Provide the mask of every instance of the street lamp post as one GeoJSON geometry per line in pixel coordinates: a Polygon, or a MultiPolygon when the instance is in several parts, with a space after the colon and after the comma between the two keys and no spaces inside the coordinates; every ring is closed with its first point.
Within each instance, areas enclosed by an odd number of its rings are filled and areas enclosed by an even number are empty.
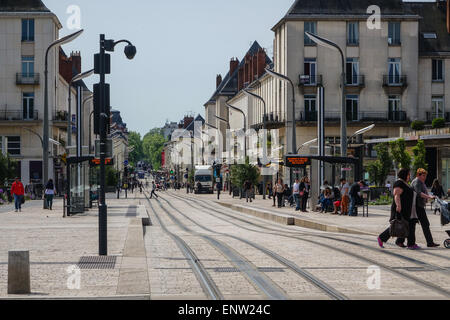
{"type": "MultiPolygon", "coordinates": [[[[243,92],[249,97],[251,97],[259,100],[263,103],[263,107],[264,111],[263,118],[264,139],[263,148],[263,160],[267,155],[267,141],[266,136],[267,138],[267,132],[265,131],[267,127],[266,124],[266,117],[267,113],[266,104],[265,100],[262,97],[251,92],[244,88],[243,92]]],[[[266,175],[263,175],[263,200],[266,200],[266,175]]],[[[264,166],[268,163],[263,163],[263,167],[264,166]]]]}
{"type": "Polygon", "coordinates": [[[244,111],[238,108],[233,106],[227,102],[225,102],[228,107],[236,111],[240,112],[243,116],[243,121],[244,139],[244,157],[246,162],[247,156],[247,145],[246,130],[247,132],[246,125],[247,127],[246,115],[244,111]]]}
{"type": "MultiPolygon", "coordinates": [[[[58,47],[73,40],[83,33],[84,30],[80,30],[76,32],[55,41],[49,45],[46,51],[45,58],[45,68],[44,73],[45,77],[44,92],[44,113],[43,136],[43,184],[47,183],[48,177],[49,153],[49,123],[48,106],[49,102],[48,93],[48,56],[51,49],[55,47],[58,47]]],[[[44,203],[44,207],[46,210],[47,205],[45,200],[44,203]]]]}
{"type": "Polygon", "coordinates": [[[129,60],[133,59],[136,54],[136,47],[132,45],[130,41],[126,40],[115,41],[106,39],[104,34],[100,34],[100,53],[95,55],[95,73],[100,75],[100,82],[97,87],[98,99],[94,105],[98,108],[99,118],[100,148],[100,183],[99,206],[99,255],[103,256],[107,256],[107,207],[105,199],[106,179],[106,170],[105,166],[107,141],[107,119],[109,114],[110,106],[106,104],[109,99],[107,87],[105,81],[105,76],[110,73],[110,56],[106,52],[113,52],[116,45],[123,42],[127,43],[124,53],[129,60]]]}
{"type": "MultiPolygon", "coordinates": [[[[345,57],[343,52],[341,48],[335,43],[329,40],[313,34],[309,32],[305,32],[308,37],[317,44],[324,47],[337,51],[340,53],[342,65],[341,84],[342,93],[341,116],[341,157],[347,157],[347,120],[346,116],[345,83],[345,57]]],[[[343,178],[347,177],[345,170],[342,174],[343,178]]]]}
{"type": "MultiPolygon", "coordinates": [[[[287,82],[291,85],[292,93],[292,109],[291,113],[292,119],[292,142],[290,154],[295,154],[296,150],[297,150],[296,133],[296,128],[295,109],[296,105],[295,94],[295,87],[293,82],[290,78],[286,76],[276,72],[268,68],[265,68],[266,72],[273,77],[282,81],[287,82]]],[[[290,178],[291,186],[293,183],[292,179],[293,175],[293,170],[294,169],[290,168],[290,178]]],[[[286,113],[288,111],[287,107],[286,109],[286,113]]],[[[287,115],[286,117],[286,122],[287,120],[287,115]]]]}

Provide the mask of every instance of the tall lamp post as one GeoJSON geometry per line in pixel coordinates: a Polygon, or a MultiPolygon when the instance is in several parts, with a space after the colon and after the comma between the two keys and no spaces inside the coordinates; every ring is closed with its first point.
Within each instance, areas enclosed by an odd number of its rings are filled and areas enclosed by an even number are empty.
{"type": "Polygon", "coordinates": [[[247,158],[247,145],[246,130],[247,132],[246,125],[247,127],[246,115],[244,111],[238,108],[233,106],[227,102],[224,103],[230,108],[241,113],[243,116],[243,121],[244,139],[244,152],[245,162],[247,158]]]}
{"type": "Polygon", "coordinates": [[[95,67],[95,73],[100,75],[100,83],[94,87],[94,92],[97,88],[97,97],[94,97],[94,106],[98,109],[97,114],[99,117],[99,127],[97,128],[100,135],[100,183],[99,206],[99,256],[107,256],[107,207],[105,199],[106,179],[106,172],[105,168],[107,135],[108,126],[106,120],[109,120],[110,108],[107,104],[109,100],[109,92],[108,87],[105,82],[105,76],[110,73],[110,55],[105,52],[113,52],[116,45],[125,42],[127,43],[124,52],[127,58],[131,60],[135,57],[137,51],[135,46],[132,45],[130,41],[126,40],[115,41],[106,39],[104,34],[100,34],[100,53],[95,55],[94,63],[95,67]]]}
{"type": "MultiPolygon", "coordinates": [[[[345,88],[345,82],[346,78],[345,69],[345,57],[343,52],[341,48],[335,43],[329,40],[313,34],[309,32],[305,32],[308,37],[317,44],[324,47],[337,51],[340,53],[342,65],[341,84],[342,95],[341,114],[341,157],[347,157],[347,145],[348,147],[347,138],[347,124],[346,111],[345,88]]],[[[342,172],[343,178],[346,178],[346,172],[342,172]]]]}
{"type": "MultiPolygon", "coordinates": [[[[266,104],[265,100],[262,97],[251,92],[244,88],[243,92],[249,97],[259,100],[263,103],[264,114],[263,115],[263,128],[264,130],[267,128],[266,123],[266,117],[267,113],[266,104]]],[[[267,140],[266,142],[267,133],[268,132],[264,131],[265,138],[264,140],[263,147],[263,158],[266,157],[267,153],[267,140]]],[[[264,175],[263,178],[263,200],[266,200],[266,175],[264,175]]],[[[264,166],[268,163],[264,164],[262,165],[264,166]]]]}
{"type": "MultiPolygon", "coordinates": [[[[266,72],[273,77],[277,79],[282,81],[287,82],[291,85],[292,93],[292,109],[291,113],[292,119],[292,142],[290,154],[295,154],[296,150],[297,150],[296,133],[296,126],[295,111],[296,107],[295,92],[295,87],[293,82],[290,78],[286,76],[269,69],[270,68],[265,68],[266,72]]],[[[291,186],[293,183],[292,179],[293,175],[293,170],[294,169],[290,168],[290,174],[291,186]]],[[[287,118],[286,116],[286,120],[287,122],[287,118]]],[[[287,113],[287,108],[286,111],[287,113]]]]}
{"type": "MultiPolygon", "coordinates": [[[[46,51],[45,58],[45,68],[44,73],[45,77],[44,94],[44,113],[43,136],[43,182],[44,186],[47,182],[48,178],[49,152],[49,123],[48,106],[49,102],[48,93],[48,56],[51,49],[55,47],[58,47],[71,41],[75,39],[82,34],[84,30],[83,29],[74,33],[59,39],[55,41],[49,45],[46,51]]],[[[44,199],[44,208],[46,208],[46,202],[44,199]]]]}

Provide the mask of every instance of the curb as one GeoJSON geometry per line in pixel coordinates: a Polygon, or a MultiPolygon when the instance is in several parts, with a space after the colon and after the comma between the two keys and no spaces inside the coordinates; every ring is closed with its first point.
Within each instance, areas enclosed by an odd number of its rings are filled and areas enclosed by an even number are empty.
{"type": "Polygon", "coordinates": [[[326,232],[341,233],[345,234],[368,235],[372,236],[376,234],[355,229],[326,224],[288,215],[277,213],[272,212],[267,210],[251,208],[239,205],[234,205],[229,203],[219,202],[215,202],[224,207],[260,218],[267,220],[272,221],[279,224],[291,226],[297,226],[309,229],[317,230],[326,232]]]}

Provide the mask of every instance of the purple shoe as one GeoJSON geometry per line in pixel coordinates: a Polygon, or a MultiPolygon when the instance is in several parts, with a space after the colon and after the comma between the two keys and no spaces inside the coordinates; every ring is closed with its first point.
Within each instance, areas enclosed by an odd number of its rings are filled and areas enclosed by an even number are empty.
{"type": "Polygon", "coordinates": [[[378,245],[381,247],[379,248],[384,248],[384,246],[383,242],[379,236],[378,239],[377,238],[378,241],[378,245]]]}
{"type": "Polygon", "coordinates": [[[408,246],[408,249],[411,250],[419,250],[422,248],[416,244],[412,246],[408,246]]]}

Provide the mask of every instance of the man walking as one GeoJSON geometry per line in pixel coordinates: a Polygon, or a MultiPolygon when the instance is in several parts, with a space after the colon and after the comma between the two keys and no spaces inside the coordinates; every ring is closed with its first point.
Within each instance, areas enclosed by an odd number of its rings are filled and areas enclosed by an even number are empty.
{"type": "Polygon", "coordinates": [[[153,194],[157,199],[158,197],[155,191],[156,191],[156,185],[154,181],[152,183],[152,189],[150,197],[151,200],[153,198],[153,194]]]}
{"type": "Polygon", "coordinates": [[[217,199],[220,200],[220,194],[222,187],[220,180],[219,183],[218,181],[216,186],[217,190],[217,199]]]}
{"type": "Polygon", "coordinates": [[[296,207],[295,211],[300,211],[300,184],[299,179],[296,179],[294,184],[293,187],[293,194],[296,205],[296,207]]]}
{"type": "Polygon", "coordinates": [[[248,204],[249,200],[250,198],[250,204],[252,201],[251,193],[252,187],[252,182],[251,184],[250,180],[246,180],[248,181],[245,181],[244,186],[244,190],[246,194],[246,200],[248,204]]]}
{"type": "Polygon", "coordinates": [[[361,181],[359,182],[355,182],[351,187],[349,192],[350,198],[350,209],[349,216],[358,216],[357,209],[357,205],[360,195],[361,187],[363,186],[363,182],[361,181]]]}
{"type": "Polygon", "coordinates": [[[21,212],[21,207],[24,196],[24,187],[19,178],[17,177],[16,176],[15,181],[12,185],[11,190],[11,194],[14,198],[15,204],[15,212],[21,212]]]}
{"type": "Polygon", "coordinates": [[[426,210],[426,206],[427,200],[435,199],[435,197],[429,195],[425,182],[426,181],[428,172],[424,169],[418,169],[416,179],[412,182],[412,186],[417,194],[417,201],[416,203],[417,215],[423,231],[425,238],[427,242],[427,246],[430,248],[438,247],[439,244],[434,243],[433,237],[430,230],[430,223],[427,216],[426,210]]]}

